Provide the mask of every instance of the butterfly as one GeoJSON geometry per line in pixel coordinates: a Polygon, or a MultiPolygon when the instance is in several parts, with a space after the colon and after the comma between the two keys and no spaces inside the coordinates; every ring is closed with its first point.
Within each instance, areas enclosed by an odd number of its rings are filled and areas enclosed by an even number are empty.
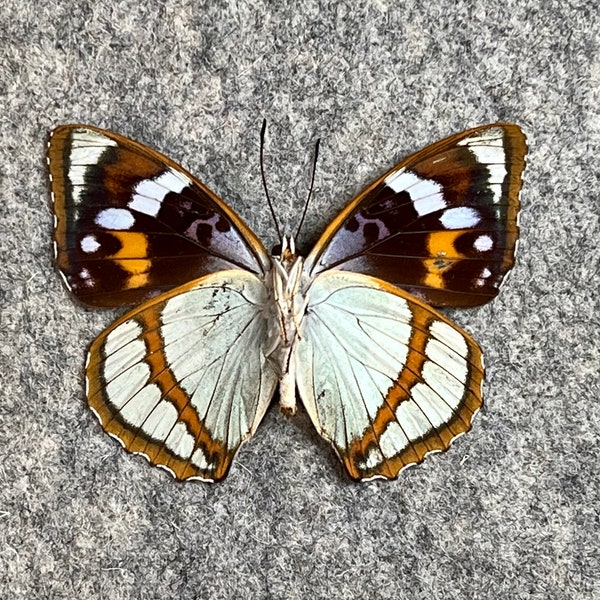
{"type": "Polygon", "coordinates": [[[474,128],[439,141],[402,160],[349,203],[329,225],[305,259],[297,254],[293,237],[282,236],[280,252],[271,255],[239,216],[200,181],[164,155],[126,137],[88,125],[63,125],[53,131],[48,144],[48,161],[55,218],[55,252],[58,269],[68,289],[84,304],[99,307],[137,305],[105,330],[90,346],[86,366],[86,399],[105,431],[132,453],[139,454],[180,480],[222,481],[240,445],[253,435],[279,386],[281,410],[293,415],[298,395],[319,434],[330,442],[350,477],[356,480],[395,479],[405,467],[421,462],[429,453],[446,450],[456,438],[470,429],[473,417],[481,407],[484,370],[481,350],[472,337],[432,307],[473,307],[493,300],[506,273],[513,267],[518,231],[519,196],[527,148],[524,134],[516,124],[496,123],[474,128]]]}

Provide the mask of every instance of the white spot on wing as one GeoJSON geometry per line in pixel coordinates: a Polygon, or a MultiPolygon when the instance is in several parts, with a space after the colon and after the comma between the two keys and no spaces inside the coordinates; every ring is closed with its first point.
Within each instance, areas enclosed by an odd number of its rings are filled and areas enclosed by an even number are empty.
{"type": "Polygon", "coordinates": [[[96,238],[93,234],[90,234],[81,239],[80,245],[82,250],[86,253],[93,253],[97,251],[100,246],[96,238]]]}
{"type": "MultiPolygon", "coordinates": [[[[414,401],[432,424],[434,428],[438,428],[452,418],[453,412],[449,405],[444,402],[439,396],[437,374],[445,372],[441,369],[434,370],[430,368],[426,377],[427,385],[420,382],[414,385],[411,391],[411,395],[414,401]]],[[[436,368],[438,366],[428,361],[426,364],[436,368]]]]}
{"type": "Polygon", "coordinates": [[[445,228],[451,230],[472,228],[481,220],[481,216],[476,209],[469,207],[462,206],[447,210],[440,216],[440,221],[445,228]]]}
{"type": "Polygon", "coordinates": [[[483,287],[486,283],[486,279],[487,279],[491,276],[491,272],[486,266],[481,272],[479,278],[476,279],[475,284],[479,287],[483,287]]]}
{"type": "Polygon", "coordinates": [[[376,446],[372,446],[368,452],[364,465],[365,468],[369,470],[374,468],[381,464],[384,459],[380,451],[376,446]]]}
{"type": "Polygon", "coordinates": [[[129,210],[120,208],[108,208],[99,212],[96,216],[95,223],[101,227],[111,230],[127,230],[131,228],[135,222],[135,219],[133,215],[129,210]]]}
{"type": "Polygon", "coordinates": [[[426,361],[423,370],[423,378],[426,384],[438,394],[435,397],[431,396],[432,392],[423,393],[429,397],[430,403],[437,406],[438,413],[446,421],[451,418],[451,412],[457,409],[464,395],[465,389],[465,385],[436,363],[431,361],[426,361]],[[440,395],[443,400],[443,404],[440,399],[440,395]]]}
{"type": "Polygon", "coordinates": [[[109,382],[123,372],[142,360],[146,354],[144,342],[138,339],[134,339],[106,357],[104,364],[104,376],[107,382],[109,382]]]}
{"type": "Polygon", "coordinates": [[[493,246],[493,240],[491,236],[487,235],[482,235],[476,238],[474,242],[474,248],[480,252],[483,252],[491,250],[493,246]]]}

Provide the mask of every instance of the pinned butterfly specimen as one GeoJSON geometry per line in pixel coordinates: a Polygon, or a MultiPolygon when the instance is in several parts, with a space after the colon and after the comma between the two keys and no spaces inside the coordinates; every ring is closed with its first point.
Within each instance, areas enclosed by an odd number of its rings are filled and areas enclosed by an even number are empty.
{"type": "Polygon", "coordinates": [[[498,123],[472,129],[435,143],[400,162],[349,203],[331,223],[306,258],[297,256],[293,237],[281,236],[281,252],[271,256],[239,216],[196,178],[162,154],[125,137],[87,125],[58,126],[49,140],[48,159],[56,219],[55,236],[56,262],[68,288],[83,303],[104,308],[137,304],[91,344],[86,367],[88,403],[104,429],[130,452],[141,454],[180,480],[193,479],[214,482],[224,478],[239,447],[255,432],[278,386],[283,412],[295,413],[297,393],[319,434],[330,442],[353,480],[394,479],[405,467],[421,462],[429,453],[446,450],[453,440],[468,430],[482,403],[483,361],[477,342],[431,306],[464,307],[482,305],[495,297],[503,278],[513,265],[518,232],[517,217],[526,149],[525,137],[517,125],[498,123]]]}

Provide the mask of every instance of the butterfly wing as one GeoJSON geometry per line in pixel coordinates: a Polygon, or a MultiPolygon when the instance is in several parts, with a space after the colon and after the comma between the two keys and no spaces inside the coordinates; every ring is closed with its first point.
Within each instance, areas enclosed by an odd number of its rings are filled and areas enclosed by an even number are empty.
{"type": "Polygon", "coordinates": [[[433,306],[473,306],[483,304],[495,297],[503,277],[513,266],[518,227],[519,194],[526,150],[525,137],[517,125],[497,123],[472,129],[440,141],[403,160],[351,202],[328,227],[307,259],[304,267],[312,276],[332,268],[369,274],[399,286],[433,306]]]}
{"type": "Polygon", "coordinates": [[[252,435],[265,413],[279,379],[267,355],[272,343],[270,336],[272,330],[264,309],[268,299],[267,290],[261,281],[251,273],[231,270],[210,275],[170,291],[146,303],[125,315],[98,337],[90,348],[87,367],[87,400],[107,433],[118,439],[127,450],[144,455],[153,464],[165,468],[180,480],[193,478],[215,482],[225,477],[235,454],[241,444],[252,435]]]}
{"type": "Polygon", "coordinates": [[[105,130],[83,125],[67,125],[56,128],[49,139],[48,159],[55,216],[55,247],[57,264],[69,289],[84,303],[99,306],[116,306],[137,303],[193,279],[222,270],[238,268],[261,274],[269,268],[270,260],[262,244],[235,213],[198,180],[165,156],[139,143],[105,130]]]}
{"type": "Polygon", "coordinates": [[[328,271],[316,277],[308,290],[308,304],[294,353],[298,389],[304,405],[319,433],[333,445],[350,476],[358,480],[377,478],[393,479],[407,466],[421,462],[428,453],[447,449],[453,440],[471,428],[471,420],[482,404],[481,384],[484,376],[481,352],[474,339],[435,310],[399,289],[382,281],[359,274],[336,271],[328,271]]]}

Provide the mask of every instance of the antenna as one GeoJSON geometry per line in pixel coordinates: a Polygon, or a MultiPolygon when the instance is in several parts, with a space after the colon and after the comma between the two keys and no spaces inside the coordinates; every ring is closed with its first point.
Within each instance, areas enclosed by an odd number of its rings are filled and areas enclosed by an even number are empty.
{"type": "Polygon", "coordinates": [[[308,196],[304,206],[304,208],[301,219],[294,237],[297,239],[299,235],[302,226],[304,222],[310,200],[312,195],[315,177],[316,167],[319,153],[320,139],[317,139],[315,146],[312,173],[310,186],[308,196]]]}
{"type": "Polygon", "coordinates": [[[263,122],[260,135],[260,164],[263,186],[266,196],[268,204],[279,240],[282,245],[283,240],[277,219],[268,191],[264,169],[264,156],[265,134],[267,123],[266,119],[263,119],[263,122]]]}

